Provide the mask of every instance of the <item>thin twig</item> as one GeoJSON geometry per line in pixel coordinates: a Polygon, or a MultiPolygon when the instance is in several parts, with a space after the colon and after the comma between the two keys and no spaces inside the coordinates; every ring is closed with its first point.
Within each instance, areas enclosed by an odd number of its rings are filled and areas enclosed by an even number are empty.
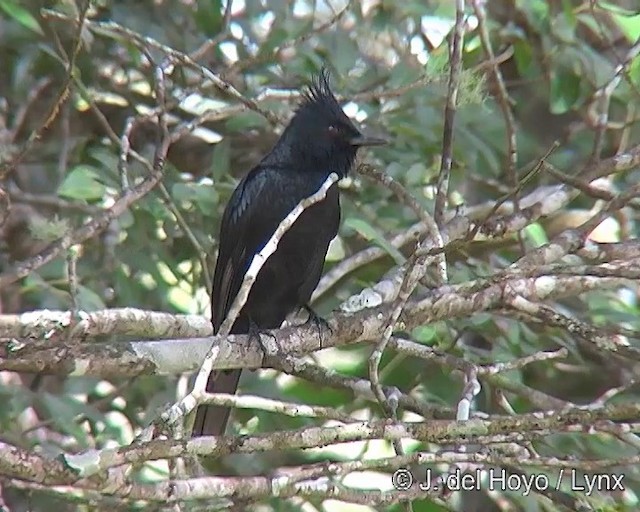
{"type": "MultiPolygon", "coordinates": [[[[165,54],[172,64],[180,63],[194,70],[203,78],[209,81],[221,92],[235,99],[250,109],[260,114],[272,124],[278,124],[278,118],[271,113],[263,109],[253,100],[245,97],[232,85],[207,68],[197,63],[187,55],[155,40],[148,36],[144,36],[113,21],[104,21],[86,20],[85,25],[94,32],[109,37],[124,37],[131,43],[144,52],[150,49],[155,49],[165,54]]],[[[41,9],[43,17],[78,23],[76,20],[62,13],[48,9],[41,9]]]]}
{"type": "Polygon", "coordinates": [[[100,213],[103,209],[99,207],[79,202],[73,202],[64,200],[53,195],[40,194],[36,194],[24,192],[16,187],[9,187],[9,196],[15,203],[24,203],[64,210],[68,210],[95,215],[100,213]]]}
{"type": "Polygon", "coordinates": [[[306,449],[329,444],[379,439],[396,440],[411,438],[434,443],[454,443],[461,439],[471,442],[503,443],[527,438],[527,434],[535,435],[541,431],[550,431],[584,432],[584,424],[590,424],[595,428],[610,428],[611,422],[623,422],[637,427],[640,416],[640,405],[632,402],[596,408],[585,406],[563,406],[545,411],[521,414],[517,416],[493,416],[487,419],[476,418],[468,422],[460,422],[456,420],[434,420],[427,422],[391,422],[387,420],[356,421],[328,427],[308,426],[284,432],[279,431],[259,435],[207,436],[186,440],[156,440],[136,445],[90,450],[86,453],[64,454],[64,461],[72,463],[77,472],[73,479],[84,478],[123,464],[133,464],[153,459],[181,457],[185,455],[223,455],[229,453],[254,453],[281,449],[285,446],[289,449],[306,449]]]}
{"type": "Polygon", "coordinates": [[[428,230],[434,233],[438,231],[437,225],[432,217],[416,199],[402,184],[392,178],[392,177],[369,164],[364,163],[358,166],[357,171],[361,175],[369,177],[382,184],[394,193],[399,200],[413,211],[417,218],[421,220],[426,226],[429,226],[428,230]]]}
{"type": "MultiPolygon", "coordinates": [[[[491,65],[491,69],[497,89],[497,100],[505,121],[505,129],[507,141],[507,182],[514,191],[513,196],[514,212],[519,212],[520,208],[517,169],[518,158],[517,149],[517,138],[515,121],[511,106],[513,102],[509,96],[498,63],[495,58],[488,31],[486,14],[484,6],[485,0],[472,0],[471,2],[478,21],[478,28],[481,42],[484,51],[491,65]]],[[[517,234],[522,253],[526,252],[525,251],[524,241],[520,230],[517,234]]]]}
{"type": "Polygon", "coordinates": [[[218,34],[214,37],[206,41],[198,48],[189,54],[189,56],[192,60],[197,61],[205,55],[210,49],[214,48],[228,36],[231,19],[233,4],[233,0],[226,0],[225,10],[224,10],[222,26],[218,34]]]}
{"type": "Polygon", "coordinates": [[[607,129],[610,103],[613,93],[619,84],[631,63],[640,52],[640,37],[627,52],[623,60],[615,68],[613,77],[594,94],[594,99],[590,110],[596,111],[592,115],[596,116],[596,127],[593,148],[591,158],[591,162],[598,162],[600,159],[604,144],[604,137],[607,129]]]}
{"type": "Polygon", "coordinates": [[[229,70],[230,73],[237,73],[264,62],[278,55],[284,50],[288,48],[296,48],[316,35],[323,32],[340,21],[349,10],[354,0],[348,0],[344,7],[340,11],[336,13],[328,20],[317,27],[310,30],[304,31],[296,38],[285,40],[282,45],[269,52],[260,53],[253,57],[239,60],[232,65],[229,70]]]}
{"type": "Polygon", "coordinates": [[[204,393],[201,398],[200,405],[214,405],[224,407],[240,408],[258,410],[282,414],[293,417],[312,417],[330,419],[336,420],[345,423],[354,422],[359,420],[332,407],[326,407],[280,401],[253,395],[234,395],[222,393],[204,393]]]}
{"type": "MultiPolygon", "coordinates": [[[[506,201],[515,196],[521,191],[526,184],[542,170],[544,163],[559,146],[559,142],[555,141],[554,142],[539,160],[529,173],[528,173],[520,180],[515,189],[510,190],[509,192],[494,202],[492,207],[486,215],[484,219],[476,223],[474,227],[469,234],[468,239],[473,240],[478,232],[506,201]]],[[[515,200],[513,211],[516,212],[515,200]]]]}
{"type": "MultiPolygon", "coordinates": [[[[449,184],[449,177],[452,165],[453,137],[454,122],[461,69],[462,52],[464,33],[464,0],[456,0],[456,20],[454,28],[450,56],[450,70],[445,118],[443,132],[443,151],[437,187],[436,202],[434,217],[436,226],[442,229],[444,225],[444,217],[449,184]]],[[[395,406],[384,393],[379,380],[379,367],[382,356],[405,305],[409,297],[426,271],[426,264],[433,258],[429,256],[421,257],[416,250],[407,264],[401,287],[391,313],[388,318],[381,338],[369,358],[369,376],[373,393],[375,394],[384,410],[393,418],[396,414],[395,406]]],[[[431,235],[439,248],[443,247],[443,239],[439,229],[431,235]]],[[[402,454],[402,446],[397,442],[394,446],[397,454],[402,454]]],[[[427,224],[428,230],[432,225],[427,224]]],[[[442,277],[446,280],[446,273],[442,277]]]]}
{"type": "Polygon", "coordinates": [[[448,195],[450,173],[453,160],[453,146],[454,124],[462,65],[462,52],[464,44],[464,0],[456,0],[456,15],[450,50],[450,71],[448,85],[447,99],[444,114],[443,140],[441,164],[438,178],[434,216],[436,223],[442,228],[448,195]]]}
{"type": "Polygon", "coordinates": [[[98,216],[93,218],[81,227],[73,232],[69,232],[38,254],[26,260],[13,265],[0,275],[0,288],[27,276],[33,271],[56,258],[59,254],[74,245],[80,244],[105,230],[113,220],[121,215],[132,205],[138,201],[153,189],[161,179],[164,161],[163,159],[154,170],[152,174],[139,184],[122,195],[113,205],[98,216]]]}
{"type": "Polygon", "coordinates": [[[70,303],[71,319],[76,318],[78,311],[78,286],[77,263],[81,250],[81,246],[75,245],[69,248],[67,252],[67,269],[69,285],[70,303]]]}
{"type": "MultiPolygon", "coordinates": [[[[381,247],[371,246],[358,252],[340,262],[322,277],[312,297],[312,303],[324,294],[341,280],[351,273],[368,264],[376,261],[388,255],[387,251],[381,247]]],[[[425,231],[426,227],[421,223],[417,223],[396,235],[390,240],[390,244],[394,247],[399,249],[411,243],[416,243],[425,231]]]]}
{"type": "Polygon", "coordinates": [[[163,183],[160,183],[158,189],[163,199],[165,204],[169,210],[174,216],[178,224],[195,250],[198,260],[200,264],[203,278],[205,282],[205,286],[209,295],[211,295],[212,281],[206,256],[206,252],[193,232],[166,188],[163,183]]]}
{"type": "Polygon", "coordinates": [[[45,117],[44,120],[36,130],[32,131],[27,140],[19,151],[10,159],[6,162],[0,164],[0,181],[3,181],[9,173],[11,173],[30,151],[34,143],[41,138],[43,134],[51,125],[57,117],[63,105],[69,97],[70,93],[70,89],[76,70],[75,71],[76,60],[82,46],[82,30],[85,25],[87,13],[90,7],[90,1],[82,2],[82,8],[79,9],[78,18],[73,20],[77,25],[73,40],[74,42],[70,58],[66,61],[66,75],[60,91],[57,96],[55,101],[45,117]]]}
{"type": "Polygon", "coordinates": [[[41,78],[31,87],[23,104],[21,105],[16,113],[11,130],[11,138],[12,142],[16,142],[18,136],[21,132],[28,118],[29,111],[34,105],[36,101],[53,82],[53,78],[49,76],[41,78]]]}

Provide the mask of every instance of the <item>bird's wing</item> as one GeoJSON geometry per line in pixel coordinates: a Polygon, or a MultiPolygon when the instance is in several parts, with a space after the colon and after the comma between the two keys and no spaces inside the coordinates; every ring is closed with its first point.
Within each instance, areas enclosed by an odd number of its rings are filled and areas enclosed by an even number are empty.
{"type": "Polygon", "coordinates": [[[224,320],[241,286],[245,274],[254,256],[266,243],[275,231],[280,223],[293,208],[297,202],[282,190],[279,169],[271,166],[259,165],[252,170],[239,184],[233,193],[223,215],[220,233],[220,247],[213,280],[212,301],[212,322],[216,334],[224,320]]]}

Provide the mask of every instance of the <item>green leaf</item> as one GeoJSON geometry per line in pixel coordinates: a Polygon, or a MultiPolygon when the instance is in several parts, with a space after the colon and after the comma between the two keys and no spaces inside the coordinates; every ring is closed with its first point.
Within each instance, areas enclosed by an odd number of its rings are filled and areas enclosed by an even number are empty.
{"type": "Polygon", "coordinates": [[[430,325],[423,325],[415,328],[412,332],[412,337],[418,342],[423,344],[432,345],[434,341],[437,331],[434,326],[430,325]]]}
{"type": "Polygon", "coordinates": [[[79,165],[68,174],[63,182],[59,187],[57,192],[59,196],[75,199],[96,200],[100,199],[105,195],[106,187],[98,179],[98,174],[94,168],[84,165],[79,165]]]}
{"type": "Polygon", "coordinates": [[[633,10],[626,9],[612,2],[606,2],[602,1],[598,3],[598,7],[609,11],[618,15],[631,17],[639,13],[633,10]]]}
{"type": "Polygon", "coordinates": [[[532,77],[536,72],[535,62],[531,46],[524,41],[518,40],[513,44],[514,52],[514,57],[519,73],[527,77],[532,77]]]}
{"type": "Polygon", "coordinates": [[[345,226],[354,230],[369,241],[373,241],[393,257],[397,264],[403,263],[405,259],[398,249],[397,249],[386,240],[383,233],[363,219],[360,219],[351,217],[346,219],[345,226]]]}
{"type": "Polygon", "coordinates": [[[344,33],[336,33],[334,37],[332,37],[329,49],[335,50],[332,60],[332,62],[340,76],[346,76],[348,72],[353,66],[359,55],[359,50],[356,44],[348,34],[344,33]]]}
{"type": "Polygon", "coordinates": [[[65,235],[69,229],[69,223],[67,219],[59,219],[57,215],[54,215],[52,219],[45,217],[34,217],[30,220],[29,229],[32,236],[38,240],[49,242],[51,242],[65,235]]]}
{"type": "Polygon", "coordinates": [[[200,209],[202,213],[210,215],[214,210],[218,199],[218,195],[215,189],[212,185],[208,185],[197,183],[177,183],[173,185],[171,195],[175,201],[193,203],[200,209]]]}
{"type": "Polygon", "coordinates": [[[549,21],[550,8],[546,1],[536,0],[516,0],[517,9],[525,13],[527,20],[536,30],[544,33],[547,32],[549,21]]]}
{"type": "Polygon", "coordinates": [[[342,237],[338,236],[333,239],[329,246],[328,253],[327,251],[326,261],[330,262],[335,261],[341,261],[346,257],[346,253],[342,237]]]}
{"type": "MultiPolygon", "coordinates": [[[[390,71],[387,82],[387,86],[391,89],[400,87],[412,84],[421,78],[424,78],[422,70],[414,68],[402,62],[398,62],[390,71]]],[[[366,81],[361,81],[358,83],[358,87],[366,86],[370,79],[365,74],[366,81]]]]}
{"type": "Polygon", "coordinates": [[[538,223],[534,223],[527,226],[524,230],[525,236],[530,239],[535,247],[539,247],[545,244],[549,241],[546,233],[543,227],[538,223]]]}
{"type": "Polygon", "coordinates": [[[234,132],[239,132],[253,128],[261,128],[266,126],[266,120],[258,113],[251,111],[247,111],[231,117],[226,123],[227,130],[234,132]]]}
{"type": "Polygon", "coordinates": [[[30,12],[19,5],[12,0],[0,0],[0,9],[4,11],[8,16],[28,29],[33,31],[43,36],[43,32],[37,20],[30,12]]]}
{"type": "Polygon", "coordinates": [[[271,55],[273,51],[283,43],[289,40],[291,36],[288,31],[281,27],[276,27],[270,31],[268,39],[261,45],[259,51],[259,55],[271,55]]]}
{"type": "Polygon", "coordinates": [[[635,57],[632,61],[629,67],[629,76],[631,80],[636,86],[636,87],[640,85],[640,57],[635,57]]]}
{"type": "Polygon", "coordinates": [[[209,37],[212,37],[218,34],[222,28],[223,19],[222,8],[222,0],[198,0],[195,16],[196,25],[203,33],[209,37]]]}
{"type": "Polygon", "coordinates": [[[562,114],[568,112],[571,108],[575,106],[580,96],[580,78],[574,73],[559,69],[551,79],[550,102],[550,109],[553,114],[562,114]]]}
{"type": "Polygon", "coordinates": [[[631,42],[638,40],[640,37],[640,14],[632,16],[615,14],[613,16],[616,20],[620,28],[627,37],[631,42]]]}
{"type": "Polygon", "coordinates": [[[63,432],[72,436],[84,447],[88,446],[86,433],[77,422],[72,420],[80,414],[85,414],[89,413],[87,405],[69,396],[58,396],[47,393],[43,393],[38,396],[39,401],[47,410],[56,426],[63,432]]]}
{"type": "Polygon", "coordinates": [[[106,307],[101,297],[96,293],[92,290],[84,286],[80,285],[78,288],[78,293],[77,300],[79,308],[84,311],[95,311],[105,309],[106,307]]]}
{"type": "Polygon", "coordinates": [[[576,18],[574,14],[568,15],[567,16],[567,10],[554,18],[551,25],[552,33],[560,40],[567,43],[573,43],[575,40],[576,18]]]}
{"type": "Polygon", "coordinates": [[[219,143],[215,144],[212,157],[212,178],[216,181],[222,177],[228,175],[230,170],[230,163],[231,159],[230,144],[228,138],[223,138],[219,143]]]}
{"type": "Polygon", "coordinates": [[[148,196],[137,203],[137,209],[145,211],[153,217],[154,221],[160,221],[164,222],[169,220],[173,221],[173,215],[162,200],[160,198],[148,196]]]}

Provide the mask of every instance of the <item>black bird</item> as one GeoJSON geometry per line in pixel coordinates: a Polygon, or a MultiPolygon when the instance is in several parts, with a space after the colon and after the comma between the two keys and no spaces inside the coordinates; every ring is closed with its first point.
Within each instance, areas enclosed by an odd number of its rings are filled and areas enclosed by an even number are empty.
{"type": "MultiPolygon", "coordinates": [[[[240,182],[230,198],[223,215],[219,239],[219,252],[214,275],[211,307],[213,330],[217,333],[235,298],[253,258],[266,244],[282,221],[301,200],[314,194],[333,171],[340,177],[346,176],[354,162],[357,150],[361,146],[383,144],[383,139],[364,137],[345,114],[330,89],[327,72],[323,70],[304,94],[302,103],[272,150],[240,182]]],[[[335,183],[329,190],[325,198],[305,210],[281,239],[276,251],[269,257],[256,278],[245,304],[233,325],[231,333],[240,334],[279,328],[288,314],[299,308],[308,308],[308,302],[319,281],[329,244],[337,233],[340,220],[339,192],[335,183]]],[[[230,412],[229,408],[208,405],[198,407],[193,430],[193,436],[223,435],[230,412]]],[[[207,392],[235,393],[242,370],[212,371],[207,384],[207,392]]]]}

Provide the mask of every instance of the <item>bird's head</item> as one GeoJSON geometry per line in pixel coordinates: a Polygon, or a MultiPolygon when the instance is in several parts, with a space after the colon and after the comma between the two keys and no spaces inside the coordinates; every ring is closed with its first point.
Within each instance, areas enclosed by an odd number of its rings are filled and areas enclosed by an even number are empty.
{"type": "Polygon", "coordinates": [[[358,147],[378,145],[386,143],[385,139],[364,136],[344,112],[330,88],[328,72],[323,69],[304,93],[302,102],[282,136],[281,140],[290,146],[293,158],[299,158],[315,168],[324,169],[329,172],[336,172],[342,177],[346,175],[353,164],[358,147]]]}

